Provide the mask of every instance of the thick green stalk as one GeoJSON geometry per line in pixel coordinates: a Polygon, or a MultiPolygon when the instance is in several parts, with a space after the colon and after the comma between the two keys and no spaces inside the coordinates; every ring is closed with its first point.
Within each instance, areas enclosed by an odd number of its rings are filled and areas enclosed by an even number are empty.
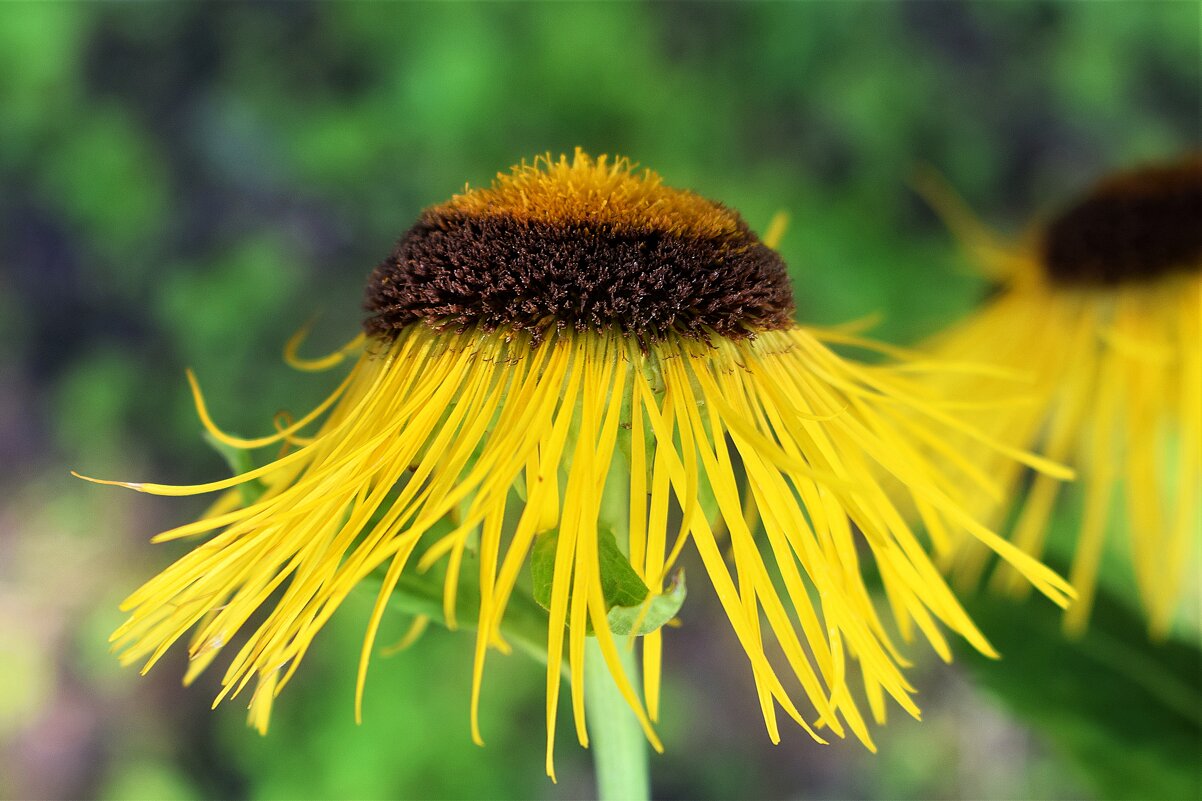
{"type": "MultiPolygon", "coordinates": [[[[585,669],[585,698],[590,745],[593,755],[600,801],[650,801],[650,784],[647,741],[635,715],[621,695],[605,663],[601,650],[594,637],[589,637],[586,646],[585,669]]],[[[638,675],[634,652],[619,640],[618,653],[627,677],[634,684],[638,675]]]]}

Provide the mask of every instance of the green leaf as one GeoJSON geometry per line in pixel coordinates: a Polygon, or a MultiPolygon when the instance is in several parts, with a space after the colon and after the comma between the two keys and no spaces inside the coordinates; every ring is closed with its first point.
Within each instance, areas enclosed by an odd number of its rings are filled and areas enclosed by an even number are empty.
{"type": "Polygon", "coordinates": [[[616,607],[640,606],[649,594],[649,590],[631,566],[627,557],[619,548],[613,533],[607,529],[598,529],[598,552],[601,583],[607,610],[616,607]]]}
{"type": "Polygon", "coordinates": [[[538,536],[532,549],[531,560],[532,594],[533,599],[544,609],[550,610],[551,600],[555,553],[558,540],[558,531],[549,531],[538,536]]]}
{"type": "Polygon", "coordinates": [[[621,636],[628,635],[633,632],[640,636],[650,633],[662,627],[677,615],[687,595],[684,572],[681,568],[675,574],[666,593],[652,597],[650,601],[634,606],[614,606],[610,608],[607,616],[610,628],[613,633],[621,636]],[[634,631],[637,624],[637,632],[634,631]]]}
{"type": "Polygon", "coordinates": [[[1003,657],[996,662],[971,652],[963,656],[977,680],[1016,715],[1036,728],[1094,789],[1100,799],[1196,799],[1202,796],[1202,776],[1197,760],[1202,751],[1202,650],[1183,642],[1152,643],[1148,638],[1145,620],[1122,604],[1102,594],[1097,598],[1089,630],[1080,640],[1068,639],[1062,632],[1060,611],[1041,598],[1022,604],[982,595],[965,605],[1003,657]]]}
{"type": "MultiPolygon", "coordinates": [[[[650,592],[620,549],[612,532],[601,528],[598,533],[598,552],[601,583],[611,630],[618,635],[630,634],[638,621],[638,634],[646,634],[663,626],[679,611],[686,594],[683,572],[678,572],[666,594],[652,598],[645,612],[643,608],[650,592]]],[[[533,599],[545,609],[550,609],[555,559],[559,536],[557,531],[550,531],[539,536],[533,548],[531,567],[533,583],[533,599]]]]}
{"type": "MultiPolygon", "coordinates": [[[[226,461],[235,476],[248,472],[256,468],[248,450],[234,447],[220,441],[206,431],[203,435],[204,440],[226,461]]],[[[239,490],[242,496],[243,506],[249,506],[256,502],[266,490],[266,486],[260,480],[256,479],[239,484],[239,490]]]]}

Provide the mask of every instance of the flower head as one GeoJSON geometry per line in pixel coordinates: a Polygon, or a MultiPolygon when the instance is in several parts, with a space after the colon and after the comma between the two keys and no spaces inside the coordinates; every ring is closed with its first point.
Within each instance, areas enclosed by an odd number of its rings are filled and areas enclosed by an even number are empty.
{"type": "Polygon", "coordinates": [[[254,684],[251,719],[265,729],[272,698],[289,682],[321,627],[355,588],[371,580],[379,588],[361,654],[359,697],[378,626],[400,581],[436,567],[445,571],[442,618],[453,628],[459,620],[461,583],[471,582],[476,645],[471,711],[473,737],[480,739],[476,711],[487,653],[507,649],[506,616],[515,597],[539,593],[524,565],[533,558],[544,593],[548,744],[554,731],[565,649],[576,730],[587,744],[583,697],[585,638],[594,635],[616,683],[656,747],[663,629],[626,621],[642,644],[642,687],[620,667],[617,627],[611,628],[613,553],[643,586],[642,615],[674,585],[671,573],[683,548],[695,548],[750,664],[768,731],[778,739],[778,708],[820,740],[820,730],[872,744],[857,695],[884,721],[886,696],[917,715],[898,646],[862,577],[863,562],[874,565],[904,639],[916,628],[946,658],[943,626],[990,652],[882,484],[882,475],[903,486],[936,534],[967,530],[1001,552],[1041,590],[1063,604],[1071,592],[1063,580],[971,519],[950,500],[952,479],[921,453],[924,443],[965,427],[913,387],[905,369],[863,367],[838,357],[825,343],[873,347],[850,333],[797,327],[784,263],[733,211],[692,193],[664,187],[655,173],[577,152],[573,159],[540,159],[425,212],[368,280],[366,332],[337,354],[300,366],[331,367],[357,353],[349,375],[325,403],[272,435],[250,441],[228,436],[213,424],[193,380],[199,414],[213,436],[239,449],[291,442],[296,449],[237,477],[189,487],[125,484],[146,493],[181,494],[228,491],[206,518],[160,534],[156,539],[208,538],[125,601],[130,617],[114,636],[124,661],[151,664],[191,629],[192,678],[231,643],[240,643],[222,679],[221,698],[254,684]],[[237,489],[261,481],[262,493],[248,500],[237,489]]]}
{"type": "MultiPolygon", "coordinates": [[[[968,319],[938,338],[934,348],[948,358],[986,361],[1028,378],[1015,401],[988,410],[978,422],[995,437],[1073,466],[1081,473],[1083,502],[1069,578],[1081,597],[1066,613],[1066,626],[1078,632],[1086,623],[1106,540],[1126,524],[1128,559],[1154,634],[1166,634],[1186,585],[1187,570],[1196,562],[1202,482],[1202,158],[1141,168],[1106,179],[1075,204],[1040,226],[1019,245],[999,244],[961,212],[952,211],[952,219],[1001,284],[1001,292],[968,319]]],[[[974,448],[967,454],[998,480],[1001,500],[979,497],[974,508],[992,524],[1000,524],[1016,497],[1018,509],[1011,537],[1021,549],[1037,556],[1044,551],[1059,488],[1056,481],[1038,475],[1025,490],[1016,464],[974,448]]],[[[980,376],[950,391],[980,397],[1015,396],[1015,384],[980,376]]],[[[984,568],[986,554],[971,545],[960,554],[960,568],[970,580],[984,568]]],[[[1003,569],[994,579],[1003,586],[1015,577],[1003,569]]]]}

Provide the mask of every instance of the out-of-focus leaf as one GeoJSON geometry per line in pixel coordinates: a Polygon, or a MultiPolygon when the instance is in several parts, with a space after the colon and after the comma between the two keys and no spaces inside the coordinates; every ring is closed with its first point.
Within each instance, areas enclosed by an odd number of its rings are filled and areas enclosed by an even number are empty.
{"type": "MultiPolygon", "coordinates": [[[[206,431],[203,435],[204,440],[226,460],[234,476],[254,470],[255,466],[249,450],[234,447],[220,441],[206,431]]],[[[244,506],[248,506],[256,502],[266,490],[266,486],[259,480],[255,480],[244,482],[238,486],[244,506]]]]}
{"type": "Polygon", "coordinates": [[[1062,632],[1060,611],[1040,598],[1022,604],[984,595],[971,600],[967,609],[1003,656],[996,662],[972,653],[963,656],[978,681],[1019,717],[1037,729],[1094,788],[1100,799],[1196,799],[1202,796],[1202,655],[1196,647],[1180,642],[1150,643],[1145,621],[1117,601],[1101,595],[1097,598],[1089,630],[1081,639],[1068,639],[1062,632]]]}
{"type": "MultiPolygon", "coordinates": [[[[446,561],[442,560],[423,573],[411,567],[403,572],[389,600],[390,606],[406,613],[426,616],[442,625],[447,625],[443,607],[446,572],[446,561]]],[[[507,604],[501,628],[503,636],[540,661],[545,661],[547,621],[547,613],[523,593],[519,591],[512,594],[507,604]]],[[[478,622],[480,605],[478,573],[466,561],[459,574],[456,594],[455,613],[457,627],[474,630],[478,622]]],[[[374,578],[381,579],[384,572],[376,571],[374,578]]]]}

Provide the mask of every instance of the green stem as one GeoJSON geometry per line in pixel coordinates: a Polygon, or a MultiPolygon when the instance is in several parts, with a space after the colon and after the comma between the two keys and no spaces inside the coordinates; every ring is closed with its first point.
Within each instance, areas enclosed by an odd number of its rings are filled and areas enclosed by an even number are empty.
{"type": "MultiPolygon", "coordinates": [[[[590,739],[590,749],[593,753],[600,801],[650,801],[650,783],[648,761],[648,744],[636,717],[620,693],[610,673],[595,637],[588,637],[586,647],[585,670],[585,699],[590,739]]],[[[618,642],[619,657],[626,676],[633,682],[638,674],[633,650],[618,642]]]]}

